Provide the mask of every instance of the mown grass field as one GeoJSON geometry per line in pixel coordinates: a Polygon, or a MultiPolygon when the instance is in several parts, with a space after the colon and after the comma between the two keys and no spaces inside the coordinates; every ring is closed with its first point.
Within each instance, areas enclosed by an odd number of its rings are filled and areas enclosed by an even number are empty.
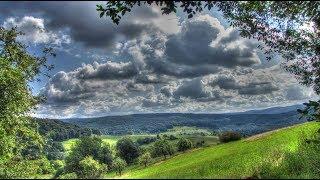
{"type": "Polygon", "coordinates": [[[153,164],[146,168],[139,167],[131,168],[129,167],[125,173],[120,177],[117,176],[113,178],[245,178],[251,176],[257,166],[276,152],[283,151],[295,151],[298,145],[302,135],[306,136],[310,136],[320,128],[319,123],[315,122],[306,123],[258,135],[234,142],[198,149],[175,156],[168,160],[153,164]]]}

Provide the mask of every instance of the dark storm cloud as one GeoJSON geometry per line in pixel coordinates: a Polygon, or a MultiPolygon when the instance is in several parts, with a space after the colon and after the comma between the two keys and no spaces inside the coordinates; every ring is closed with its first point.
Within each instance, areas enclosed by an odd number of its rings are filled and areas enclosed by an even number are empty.
{"type": "Polygon", "coordinates": [[[113,46],[116,38],[124,37],[130,39],[140,36],[142,32],[150,30],[151,26],[146,24],[133,23],[135,18],[145,20],[156,17],[158,15],[149,8],[143,7],[137,8],[131,12],[135,15],[128,16],[122,20],[119,26],[116,25],[108,19],[100,18],[95,6],[99,2],[4,2],[0,4],[1,15],[6,17],[11,16],[21,15],[21,13],[26,13],[22,15],[35,15],[39,14],[43,15],[48,22],[49,28],[59,30],[68,29],[73,40],[80,42],[89,47],[96,47],[100,48],[113,46]]]}
{"type": "Polygon", "coordinates": [[[212,87],[213,86],[217,86],[221,89],[228,90],[235,90],[241,95],[254,95],[269,94],[273,92],[274,91],[278,91],[279,89],[278,87],[271,82],[249,82],[245,84],[241,84],[237,81],[235,77],[232,76],[220,75],[210,83],[212,87]]]}

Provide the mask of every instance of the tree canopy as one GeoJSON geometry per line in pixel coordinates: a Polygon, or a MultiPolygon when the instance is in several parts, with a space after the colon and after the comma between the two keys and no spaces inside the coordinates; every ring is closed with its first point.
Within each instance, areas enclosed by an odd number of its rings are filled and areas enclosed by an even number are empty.
{"type": "Polygon", "coordinates": [[[48,48],[44,49],[43,56],[36,56],[29,53],[25,45],[17,41],[17,37],[23,33],[17,31],[15,28],[7,29],[0,27],[0,143],[0,177],[6,177],[7,170],[12,171],[12,167],[16,167],[22,160],[27,158],[22,156],[21,151],[25,148],[37,146],[40,150],[42,147],[43,141],[36,129],[36,124],[31,121],[27,113],[34,108],[41,99],[32,95],[28,82],[35,80],[40,73],[43,67],[50,69],[52,68],[46,64],[47,56],[52,54],[52,49],[48,48]]]}

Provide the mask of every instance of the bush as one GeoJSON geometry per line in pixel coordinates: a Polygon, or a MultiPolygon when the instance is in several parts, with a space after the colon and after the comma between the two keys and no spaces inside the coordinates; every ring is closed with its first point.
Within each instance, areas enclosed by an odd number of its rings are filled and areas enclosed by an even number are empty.
{"type": "Polygon", "coordinates": [[[129,138],[126,137],[119,140],[118,141],[116,145],[116,148],[118,153],[121,158],[125,160],[127,164],[133,163],[135,159],[139,156],[139,147],[129,138]]]}
{"type": "Polygon", "coordinates": [[[228,131],[224,132],[220,134],[219,135],[219,141],[223,143],[234,141],[239,140],[242,138],[241,134],[237,132],[233,131],[228,131]]]}
{"type": "Polygon", "coordinates": [[[113,162],[113,169],[116,170],[117,173],[121,176],[121,175],[123,171],[127,165],[127,164],[124,160],[119,157],[117,157],[113,162]]]}
{"type": "Polygon", "coordinates": [[[104,169],[105,171],[106,167],[93,159],[90,155],[79,162],[79,163],[81,170],[81,174],[80,172],[78,176],[79,178],[90,179],[95,179],[100,177],[104,169]]]}
{"type": "Polygon", "coordinates": [[[166,159],[168,155],[173,155],[174,153],[174,149],[172,145],[166,140],[158,140],[158,142],[157,140],[153,146],[153,155],[157,157],[158,156],[163,156],[165,160],[166,159]]]}
{"type": "Polygon", "coordinates": [[[192,146],[193,146],[191,141],[190,140],[185,138],[181,138],[178,142],[177,145],[178,151],[185,151],[192,148],[192,146]]]}
{"type": "Polygon", "coordinates": [[[140,156],[139,160],[140,164],[144,165],[145,168],[151,161],[152,160],[151,155],[149,152],[147,152],[145,153],[141,156],[140,156]]]}
{"type": "Polygon", "coordinates": [[[77,179],[77,177],[76,173],[66,173],[68,174],[64,174],[60,176],[59,175],[59,179],[77,179]]]}

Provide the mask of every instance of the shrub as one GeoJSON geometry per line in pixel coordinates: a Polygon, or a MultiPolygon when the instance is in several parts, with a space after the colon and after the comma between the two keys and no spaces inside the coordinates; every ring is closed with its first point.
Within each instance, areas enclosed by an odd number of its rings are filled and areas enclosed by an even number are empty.
{"type": "Polygon", "coordinates": [[[59,175],[59,179],[77,179],[77,177],[76,173],[66,173],[68,174],[64,174],[60,176],[59,175]]]}
{"type": "Polygon", "coordinates": [[[137,145],[129,138],[126,137],[119,140],[118,141],[116,145],[116,148],[118,153],[121,158],[125,160],[127,164],[133,163],[135,159],[139,156],[139,149],[137,145]]]}
{"type": "Polygon", "coordinates": [[[179,139],[179,140],[177,144],[178,151],[185,151],[192,148],[192,143],[189,139],[183,138],[179,139]]]}
{"type": "Polygon", "coordinates": [[[127,165],[127,164],[124,160],[119,157],[117,157],[113,162],[113,169],[116,170],[117,173],[121,176],[121,175],[123,171],[127,165]]]}
{"type": "Polygon", "coordinates": [[[224,132],[220,134],[219,135],[219,141],[223,143],[234,141],[239,140],[242,138],[241,134],[237,132],[233,131],[228,131],[224,132]]]}
{"type": "Polygon", "coordinates": [[[140,156],[139,160],[140,164],[144,165],[145,168],[148,164],[149,163],[150,163],[152,159],[151,156],[152,155],[148,152],[145,153],[141,156],[140,156]]]}
{"type": "Polygon", "coordinates": [[[88,156],[79,162],[79,163],[81,170],[79,174],[78,175],[79,178],[90,179],[95,179],[100,177],[104,169],[105,171],[106,167],[103,166],[103,165],[96,161],[90,156],[88,156]]]}

